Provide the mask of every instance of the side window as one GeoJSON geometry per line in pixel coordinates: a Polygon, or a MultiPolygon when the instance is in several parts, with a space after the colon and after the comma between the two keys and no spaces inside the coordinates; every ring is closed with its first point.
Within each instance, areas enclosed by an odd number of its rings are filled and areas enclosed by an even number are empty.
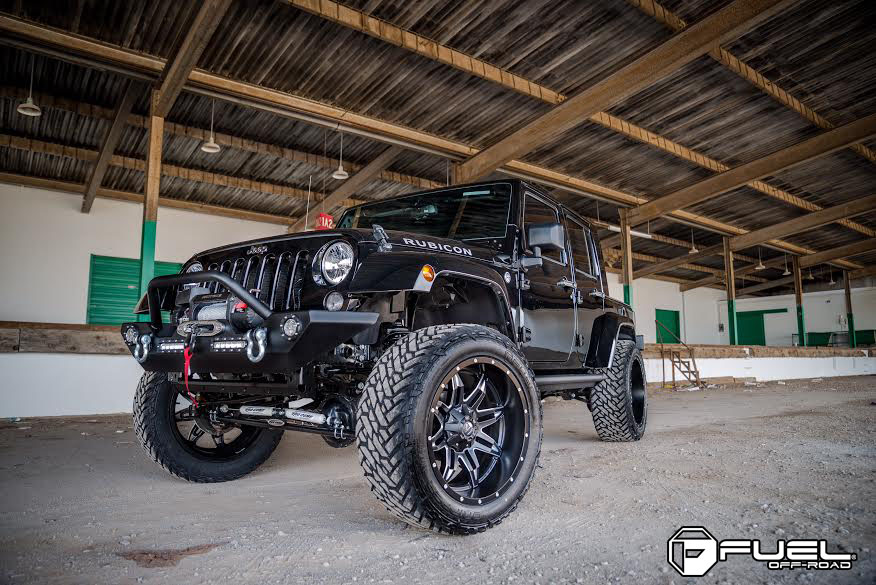
{"type": "Polygon", "coordinates": [[[602,272],[601,268],[600,255],[599,249],[596,247],[592,233],[588,231],[587,235],[590,251],[590,257],[591,267],[593,271],[591,274],[600,278],[602,272]]]}
{"type": "Polygon", "coordinates": [[[577,274],[592,276],[594,275],[591,265],[591,259],[588,242],[588,236],[589,230],[584,226],[571,218],[567,218],[567,232],[573,257],[575,270],[577,274]]]}
{"type": "MultiPolygon", "coordinates": [[[[557,211],[555,208],[527,193],[525,198],[524,217],[524,233],[528,224],[550,223],[559,221],[557,211]]],[[[557,250],[542,250],[543,257],[562,265],[566,264],[563,251],[557,250]]]]}

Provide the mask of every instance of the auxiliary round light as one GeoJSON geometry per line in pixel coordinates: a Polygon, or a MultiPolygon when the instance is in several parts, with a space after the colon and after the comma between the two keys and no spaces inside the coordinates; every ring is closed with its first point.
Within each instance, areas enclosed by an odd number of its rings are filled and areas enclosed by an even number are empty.
{"type": "Polygon", "coordinates": [[[344,304],[344,298],[342,294],[336,291],[332,291],[325,296],[324,302],[324,306],[326,310],[333,311],[338,311],[342,309],[344,304]]]}
{"type": "Polygon", "coordinates": [[[124,335],[124,339],[129,345],[133,345],[137,342],[138,332],[136,328],[131,326],[125,330],[124,335]]]}
{"type": "Polygon", "coordinates": [[[291,315],[282,323],[282,329],[285,336],[289,338],[293,338],[297,336],[300,332],[302,328],[302,324],[299,318],[295,315],[291,315]]]}

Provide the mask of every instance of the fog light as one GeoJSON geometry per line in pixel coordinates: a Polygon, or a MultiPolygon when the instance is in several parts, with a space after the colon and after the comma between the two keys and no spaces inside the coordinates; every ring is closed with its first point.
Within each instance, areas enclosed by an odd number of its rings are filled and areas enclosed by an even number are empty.
{"type": "Polygon", "coordinates": [[[332,311],[338,311],[342,309],[344,304],[344,297],[339,292],[333,291],[326,295],[324,301],[324,305],[327,310],[332,311]]]}
{"type": "Polygon", "coordinates": [[[138,335],[138,331],[135,327],[131,326],[126,329],[124,333],[124,339],[127,344],[132,345],[136,343],[138,335]]]}
{"type": "Polygon", "coordinates": [[[300,333],[302,326],[301,322],[299,318],[293,315],[291,315],[283,322],[282,327],[283,333],[286,337],[290,339],[296,337],[300,333]]]}

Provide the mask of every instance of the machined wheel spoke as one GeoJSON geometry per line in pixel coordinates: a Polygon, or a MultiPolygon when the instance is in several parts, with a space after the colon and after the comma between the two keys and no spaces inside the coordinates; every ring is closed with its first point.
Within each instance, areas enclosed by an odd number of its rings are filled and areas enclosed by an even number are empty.
{"type": "Polygon", "coordinates": [[[224,434],[219,433],[221,434],[216,434],[212,435],[213,440],[217,448],[225,445],[225,438],[224,434]]]}
{"type": "Polygon", "coordinates": [[[487,428],[491,426],[504,418],[504,412],[500,410],[489,415],[482,417],[478,417],[478,424],[482,430],[487,428]]]}
{"type": "Polygon", "coordinates": [[[469,483],[472,490],[476,489],[479,484],[479,462],[474,450],[470,448],[462,452],[460,459],[467,471],[469,476],[469,483]]]}
{"type": "Polygon", "coordinates": [[[476,409],[483,401],[486,395],[486,382],[487,380],[486,375],[481,375],[481,377],[477,384],[470,394],[464,398],[464,403],[470,407],[476,409]]]}
{"type": "Polygon", "coordinates": [[[504,411],[505,405],[476,410],[479,421],[488,416],[492,416],[498,412],[500,413],[504,411]]]}
{"type": "Polygon", "coordinates": [[[194,418],[194,414],[190,408],[186,408],[178,411],[174,414],[174,420],[178,422],[189,421],[194,418]]]}
{"type": "Polygon", "coordinates": [[[460,473],[461,469],[459,466],[459,458],[457,452],[453,450],[450,447],[446,446],[444,447],[445,453],[445,465],[442,476],[445,482],[450,482],[460,473]]]}
{"type": "Polygon", "coordinates": [[[459,404],[463,396],[465,388],[461,378],[458,373],[452,377],[451,384],[451,388],[449,404],[451,408],[459,404]]]}
{"type": "Polygon", "coordinates": [[[502,450],[501,448],[491,436],[481,431],[478,433],[472,446],[472,450],[477,450],[497,458],[501,456],[502,450]]]}

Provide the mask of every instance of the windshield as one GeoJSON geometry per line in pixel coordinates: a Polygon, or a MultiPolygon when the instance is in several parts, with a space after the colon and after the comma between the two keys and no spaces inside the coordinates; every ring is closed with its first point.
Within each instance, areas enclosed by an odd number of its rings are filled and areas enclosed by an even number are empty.
{"type": "Polygon", "coordinates": [[[340,219],[337,228],[371,228],[375,223],[387,230],[406,231],[436,237],[461,240],[498,239],[505,237],[511,198],[511,184],[494,184],[464,188],[457,188],[366,204],[347,210],[340,219]]]}

